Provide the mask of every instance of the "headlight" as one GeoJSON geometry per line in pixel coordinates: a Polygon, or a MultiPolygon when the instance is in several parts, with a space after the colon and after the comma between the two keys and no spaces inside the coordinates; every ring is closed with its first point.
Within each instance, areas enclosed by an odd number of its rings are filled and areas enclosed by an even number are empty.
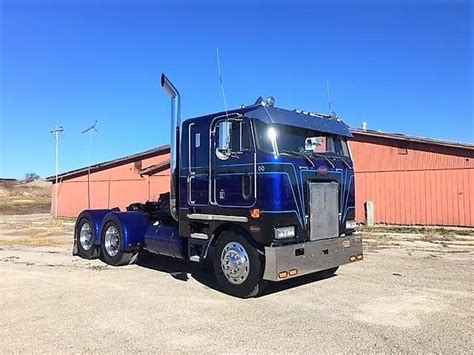
{"type": "Polygon", "coordinates": [[[351,230],[355,229],[356,228],[356,224],[355,220],[350,220],[346,221],[346,229],[351,230]]]}
{"type": "Polygon", "coordinates": [[[275,239],[282,239],[295,237],[295,227],[293,226],[287,226],[289,227],[284,227],[276,228],[275,231],[275,239]]]}

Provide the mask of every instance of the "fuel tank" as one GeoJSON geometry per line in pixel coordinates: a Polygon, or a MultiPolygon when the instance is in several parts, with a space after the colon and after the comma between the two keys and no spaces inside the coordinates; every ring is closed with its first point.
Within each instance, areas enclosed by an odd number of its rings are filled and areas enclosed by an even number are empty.
{"type": "Polygon", "coordinates": [[[178,225],[165,225],[158,222],[149,226],[145,234],[145,249],[154,253],[171,257],[184,259],[183,245],[184,243],[183,238],[181,238],[179,234],[178,225]]]}

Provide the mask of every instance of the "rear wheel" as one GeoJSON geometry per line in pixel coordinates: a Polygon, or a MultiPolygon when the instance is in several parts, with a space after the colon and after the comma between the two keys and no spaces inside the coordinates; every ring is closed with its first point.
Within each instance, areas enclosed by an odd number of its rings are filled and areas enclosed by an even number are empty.
{"type": "Polygon", "coordinates": [[[217,280],[223,291],[231,295],[244,298],[257,296],[264,289],[264,281],[262,280],[263,268],[261,259],[257,251],[249,242],[245,237],[233,231],[225,231],[218,239],[215,248],[213,261],[214,271],[217,280]]]}
{"type": "Polygon", "coordinates": [[[101,249],[103,261],[110,265],[116,266],[120,266],[130,264],[136,261],[137,253],[128,252],[122,251],[123,237],[121,229],[115,222],[109,220],[104,226],[101,237],[101,249]]]}
{"type": "Polygon", "coordinates": [[[82,218],[77,226],[75,233],[76,233],[75,239],[76,239],[78,255],[83,258],[88,259],[93,259],[99,257],[99,250],[97,246],[93,244],[95,237],[95,233],[92,224],[88,218],[82,218]]]}

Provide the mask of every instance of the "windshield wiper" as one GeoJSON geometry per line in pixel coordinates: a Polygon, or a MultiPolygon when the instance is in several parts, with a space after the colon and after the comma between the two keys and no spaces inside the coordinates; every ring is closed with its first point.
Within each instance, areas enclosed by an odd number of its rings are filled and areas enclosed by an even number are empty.
{"type": "Polygon", "coordinates": [[[326,162],[327,162],[333,167],[331,168],[335,168],[335,167],[334,163],[324,154],[318,153],[311,152],[313,153],[309,153],[312,154],[314,156],[322,158],[326,160],[326,162]]]}
{"type": "Polygon", "coordinates": [[[350,169],[352,169],[352,166],[343,158],[342,158],[339,160],[343,161],[344,164],[350,169]]]}
{"type": "MultiPolygon", "coordinates": [[[[332,159],[337,159],[343,162],[347,167],[347,168],[352,169],[352,167],[342,156],[338,155],[333,155],[327,156],[320,153],[313,153],[316,154],[318,156],[325,157],[323,158],[331,159],[328,157],[334,158],[332,159]]],[[[334,168],[334,165],[333,166],[334,168]]]]}
{"type": "Polygon", "coordinates": [[[301,156],[305,158],[312,166],[314,169],[315,165],[314,162],[304,153],[303,152],[299,152],[291,151],[283,149],[280,149],[280,152],[285,153],[290,155],[301,156]]]}

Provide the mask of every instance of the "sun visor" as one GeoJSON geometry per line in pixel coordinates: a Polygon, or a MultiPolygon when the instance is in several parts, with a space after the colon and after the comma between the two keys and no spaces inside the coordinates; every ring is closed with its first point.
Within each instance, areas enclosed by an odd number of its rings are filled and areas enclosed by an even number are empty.
{"type": "Polygon", "coordinates": [[[251,111],[246,114],[249,117],[261,120],[266,123],[272,123],[298,127],[317,131],[325,133],[343,136],[351,138],[353,137],[347,125],[340,119],[336,117],[327,115],[317,114],[309,112],[299,111],[291,111],[274,107],[267,106],[265,107],[261,107],[251,111]]]}

